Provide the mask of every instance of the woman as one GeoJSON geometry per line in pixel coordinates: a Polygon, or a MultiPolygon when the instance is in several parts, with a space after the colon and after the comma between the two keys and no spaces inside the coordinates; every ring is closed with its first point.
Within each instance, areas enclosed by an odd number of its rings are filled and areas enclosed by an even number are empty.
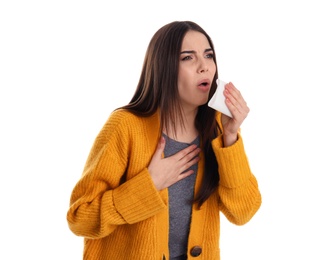
{"type": "Polygon", "coordinates": [[[128,260],[195,259],[215,260],[220,259],[219,239],[220,231],[220,210],[229,221],[237,225],[244,225],[254,216],[261,204],[261,196],[256,179],[250,169],[239,130],[242,123],[250,111],[239,90],[231,82],[225,85],[224,95],[226,104],[232,114],[232,118],[216,111],[208,106],[208,102],[215,92],[218,75],[217,65],[213,43],[205,31],[195,23],[188,21],[175,21],[160,28],[151,39],[146,54],[137,88],[129,104],[113,111],[98,135],[89,154],[82,176],[74,188],[71,197],[67,218],[70,229],[74,234],[84,237],[84,259],[89,260],[105,259],[110,260],[128,260]]]}

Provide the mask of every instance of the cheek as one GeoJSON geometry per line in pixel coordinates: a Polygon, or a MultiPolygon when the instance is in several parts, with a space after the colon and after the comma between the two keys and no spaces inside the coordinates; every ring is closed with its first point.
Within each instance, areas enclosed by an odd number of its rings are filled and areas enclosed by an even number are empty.
{"type": "Polygon", "coordinates": [[[213,78],[216,73],[216,69],[217,71],[216,66],[216,64],[214,63],[212,63],[211,68],[212,74],[213,72],[213,78]]]}
{"type": "Polygon", "coordinates": [[[184,94],[184,92],[187,92],[190,87],[191,81],[188,77],[182,75],[181,77],[178,77],[178,90],[180,94],[184,94]]]}
{"type": "Polygon", "coordinates": [[[184,66],[179,66],[178,73],[178,80],[179,80],[183,79],[186,75],[186,68],[185,70],[184,66]]]}
{"type": "Polygon", "coordinates": [[[187,91],[184,90],[185,86],[185,84],[184,83],[180,81],[178,84],[178,93],[179,97],[183,97],[181,96],[187,91]]]}
{"type": "Polygon", "coordinates": [[[178,81],[179,85],[181,83],[185,84],[190,81],[189,79],[193,78],[193,70],[190,68],[182,66],[183,67],[180,67],[178,74],[178,81]]]}
{"type": "Polygon", "coordinates": [[[187,81],[188,76],[188,72],[187,74],[186,70],[180,69],[178,75],[178,88],[179,90],[184,88],[184,84],[185,86],[187,81]]]}

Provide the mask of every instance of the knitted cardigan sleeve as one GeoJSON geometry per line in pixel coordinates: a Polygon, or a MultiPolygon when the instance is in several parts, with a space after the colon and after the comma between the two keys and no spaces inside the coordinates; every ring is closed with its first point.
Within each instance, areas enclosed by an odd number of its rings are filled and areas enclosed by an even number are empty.
{"type": "Polygon", "coordinates": [[[131,122],[132,118],[121,112],[117,112],[112,114],[96,138],[85,165],[82,177],[75,186],[72,192],[70,202],[70,206],[67,213],[67,219],[69,227],[73,233],[80,236],[92,238],[100,238],[109,235],[119,225],[128,224],[139,222],[152,216],[167,207],[155,187],[149,174],[146,167],[141,167],[134,177],[125,182],[121,182],[122,177],[127,169],[129,161],[129,155],[131,148],[131,136],[130,129],[135,128],[135,122],[131,122]]]}
{"type": "Polygon", "coordinates": [[[238,139],[232,146],[227,147],[223,147],[223,139],[221,135],[212,141],[212,146],[217,159],[220,178],[218,189],[220,209],[229,221],[237,225],[242,225],[248,222],[260,208],[261,202],[261,196],[256,177],[252,174],[244,148],[242,137],[239,132],[238,139]]]}

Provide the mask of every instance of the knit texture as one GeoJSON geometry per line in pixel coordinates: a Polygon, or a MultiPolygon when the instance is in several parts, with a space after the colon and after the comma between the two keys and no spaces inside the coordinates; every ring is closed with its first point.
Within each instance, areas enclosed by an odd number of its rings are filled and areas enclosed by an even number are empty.
{"type": "MultiPolygon", "coordinates": [[[[168,242],[169,223],[168,202],[168,189],[158,191],[155,187],[148,171],[147,167],[156,149],[160,136],[160,126],[159,117],[157,113],[150,117],[138,117],[124,110],[116,110],[110,116],[97,136],[90,152],[81,177],[72,191],[67,217],[69,228],[75,235],[84,237],[84,260],[154,260],[169,259],[168,242]]],[[[222,135],[212,141],[212,146],[219,165],[220,183],[216,193],[212,194],[200,209],[193,205],[187,256],[191,259],[190,252],[194,246],[199,246],[203,249],[197,260],[219,260],[220,211],[226,216],[229,221],[237,225],[242,225],[248,222],[258,210],[261,204],[261,196],[255,176],[251,172],[245,152],[241,135],[239,134],[237,142],[229,147],[223,148],[222,135]]],[[[199,190],[203,174],[204,156],[201,152],[195,187],[195,194],[199,190]]]]}

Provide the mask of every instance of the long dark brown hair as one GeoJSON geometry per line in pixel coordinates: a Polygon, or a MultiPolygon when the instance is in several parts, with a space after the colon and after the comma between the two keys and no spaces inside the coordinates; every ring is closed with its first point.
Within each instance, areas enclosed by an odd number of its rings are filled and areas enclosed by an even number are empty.
{"type": "MultiPolygon", "coordinates": [[[[178,84],[178,74],[179,60],[183,38],[188,31],[192,30],[197,31],[205,35],[213,51],[213,59],[217,67],[216,57],[212,41],[208,34],[196,23],[189,21],[174,21],[160,28],[153,36],[148,46],[143,64],[141,75],[135,92],[130,102],[121,108],[126,109],[137,115],[146,117],[154,114],[159,108],[160,112],[160,129],[168,129],[170,124],[173,129],[176,130],[176,125],[183,122],[183,114],[179,103],[178,84]]],[[[218,125],[215,119],[215,115],[216,111],[208,107],[207,103],[200,106],[195,121],[195,125],[201,137],[201,147],[204,152],[205,158],[205,162],[204,177],[202,181],[201,188],[194,201],[200,207],[216,189],[218,185],[219,179],[217,162],[210,142],[218,135],[218,125]]],[[[218,71],[216,70],[210,91],[209,100],[217,89],[216,80],[218,77],[218,71]]]]}

